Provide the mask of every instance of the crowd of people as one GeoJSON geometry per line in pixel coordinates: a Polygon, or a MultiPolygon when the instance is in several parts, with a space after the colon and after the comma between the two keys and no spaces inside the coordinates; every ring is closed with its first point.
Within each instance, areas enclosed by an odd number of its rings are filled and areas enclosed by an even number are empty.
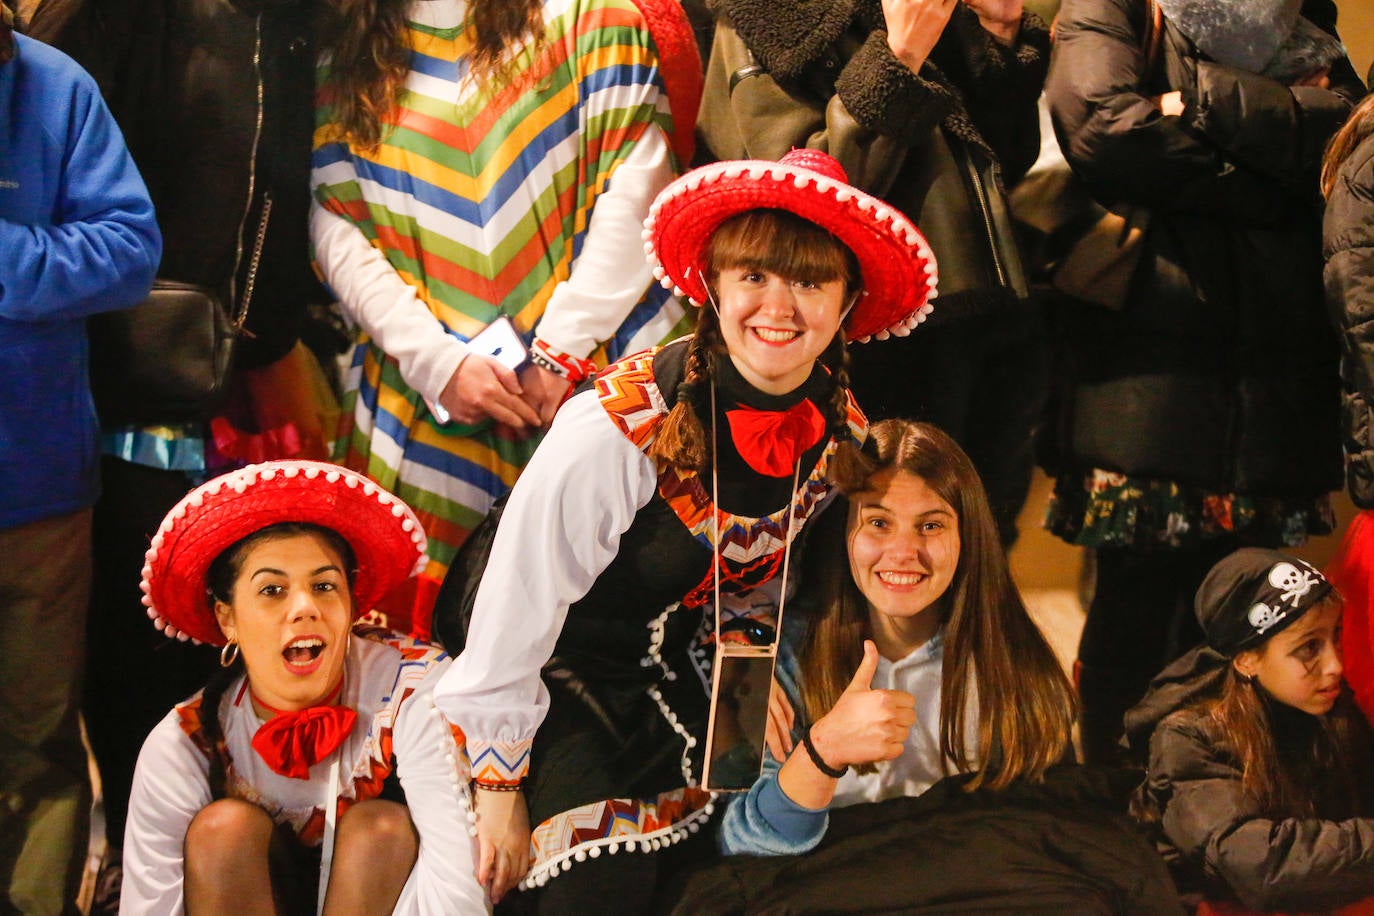
{"type": "Polygon", "coordinates": [[[0,583],[0,913],[352,912],[463,913],[980,911],[1141,913],[1374,912],[1374,515],[1359,515],[1326,573],[1284,551],[1335,527],[1329,495],[1345,483],[1360,510],[1374,510],[1374,105],[1340,41],[1333,0],[1063,0],[1052,25],[1014,0],[88,0],[0,1],[0,583]],[[235,357],[217,399],[191,413],[122,401],[90,380],[92,315],[150,309],[154,279],[217,298],[234,319],[235,357]],[[1056,481],[1045,527],[1091,553],[1095,578],[1074,670],[1066,672],[1026,610],[1006,562],[1037,459],[1056,481]],[[1072,261],[1036,244],[1010,193],[1051,147],[1099,214],[1122,214],[1120,296],[1086,298],[1060,282],[1072,261]],[[105,849],[95,886],[82,893],[88,848],[105,849]],[[102,788],[94,841],[87,747],[102,788]]]}

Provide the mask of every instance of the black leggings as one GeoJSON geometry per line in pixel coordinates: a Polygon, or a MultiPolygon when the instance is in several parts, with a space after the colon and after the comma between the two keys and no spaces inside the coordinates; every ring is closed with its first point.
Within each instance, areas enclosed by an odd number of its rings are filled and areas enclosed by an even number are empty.
{"type": "Polygon", "coordinates": [[[1138,552],[1127,549],[1099,549],[1096,554],[1096,585],[1078,650],[1078,684],[1082,711],[1079,731],[1086,763],[1117,763],[1123,714],[1142,698],[1152,678],[1164,667],[1203,640],[1193,607],[1194,595],[1211,566],[1237,546],[1228,539],[1196,550],[1138,552]]]}

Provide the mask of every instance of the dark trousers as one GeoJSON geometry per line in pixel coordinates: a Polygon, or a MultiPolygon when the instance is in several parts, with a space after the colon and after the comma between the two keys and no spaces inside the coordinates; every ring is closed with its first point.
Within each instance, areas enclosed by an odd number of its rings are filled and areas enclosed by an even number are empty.
{"type": "Polygon", "coordinates": [[[1048,381],[1048,358],[1040,308],[1025,302],[934,327],[919,326],[910,336],[854,345],[850,348],[852,391],[870,420],[901,418],[931,422],[952,436],[965,449],[983,480],[1004,547],[1016,540],[1016,520],[1028,493],[1034,462],[1032,435],[1044,408],[1048,381]]]}
{"type": "Polygon", "coordinates": [[[1202,632],[1194,613],[1194,595],[1211,567],[1236,547],[1229,539],[1197,550],[1138,552],[1126,549],[1099,549],[1096,554],[1096,585],[1078,650],[1078,683],[1081,710],[1080,733],[1085,763],[1108,764],[1119,762],[1124,713],[1142,698],[1152,678],[1173,661],[1202,641],[1202,632]]]}
{"type": "Polygon", "coordinates": [[[91,511],[84,510],[0,530],[0,913],[47,914],[74,913],[86,856],[91,795],[87,759],[80,732],[79,705],[91,571],[91,511]]]}
{"type": "Polygon", "coordinates": [[[107,838],[113,847],[121,847],[136,757],[146,736],[175,704],[204,686],[217,662],[218,649],[172,640],[154,628],[141,601],[139,586],[145,550],[165,515],[191,489],[191,480],[183,472],[155,469],[108,457],[102,459],[103,493],[94,513],[94,584],[88,633],[91,650],[87,663],[84,705],[89,739],[101,773],[107,838]]]}

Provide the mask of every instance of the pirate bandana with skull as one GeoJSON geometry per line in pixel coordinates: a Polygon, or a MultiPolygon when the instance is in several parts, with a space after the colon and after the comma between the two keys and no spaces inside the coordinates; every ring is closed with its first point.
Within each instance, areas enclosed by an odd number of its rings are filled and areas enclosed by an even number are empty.
{"type": "Polygon", "coordinates": [[[1331,585],[1315,567],[1300,559],[1270,549],[1244,548],[1221,560],[1209,573],[1197,595],[1195,608],[1209,645],[1227,657],[1256,645],[1297,620],[1331,592],[1331,585]]]}

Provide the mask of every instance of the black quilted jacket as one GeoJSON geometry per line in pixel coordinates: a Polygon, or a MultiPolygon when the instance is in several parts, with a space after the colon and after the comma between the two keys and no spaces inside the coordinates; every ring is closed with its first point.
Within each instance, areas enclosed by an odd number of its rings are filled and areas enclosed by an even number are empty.
{"type": "Polygon", "coordinates": [[[1353,500],[1361,509],[1374,509],[1374,136],[1365,139],[1346,160],[1328,200],[1323,229],[1326,264],[1324,277],[1328,304],[1342,336],[1343,352],[1344,408],[1347,487],[1353,500]]]}
{"type": "MultiPolygon", "coordinates": [[[[1054,432],[1057,473],[1094,467],[1249,495],[1305,499],[1340,486],[1338,347],[1323,306],[1317,173],[1323,148],[1364,88],[1346,58],[1331,69],[1331,89],[1295,87],[1211,61],[1166,21],[1160,60],[1141,90],[1143,0],[1066,0],[1061,8],[1046,91],[1060,145],[1073,168],[1102,203],[1146,207],[1153,215],[1142,267],[1121,312],[1085,306],[1072,311],[1061,336],[1067,353],[1065,394],[1054,432]],[[1182,117],[1162,117],[1149,97],[1179,89],[1187,106],[1182,117]]],[[[1336,11],[1330,0],[1305,0],[1302,13],[1313,23],[1334,32],[1336,11]]]]}

